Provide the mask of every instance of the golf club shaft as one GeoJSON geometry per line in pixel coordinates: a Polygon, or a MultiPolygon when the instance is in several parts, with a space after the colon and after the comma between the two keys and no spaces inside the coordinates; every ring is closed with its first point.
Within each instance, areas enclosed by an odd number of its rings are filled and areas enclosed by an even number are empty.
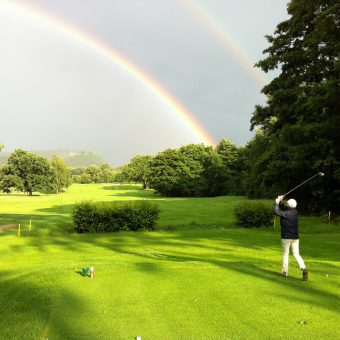
{"type": "Polygon", "coordinates": [[[323,176],[324,174],[320,172],[310,178],[306,180],[286,193],[282,196],[284,197],[299,187],[303,185],[311,180],[317,176],[323,176]]]}

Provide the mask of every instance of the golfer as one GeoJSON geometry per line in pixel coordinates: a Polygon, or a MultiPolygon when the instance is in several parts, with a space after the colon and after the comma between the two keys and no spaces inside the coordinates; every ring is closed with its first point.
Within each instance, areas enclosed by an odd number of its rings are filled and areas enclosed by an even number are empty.
{"type": "Polygon", "coordinates": [[[298,212],[296,208],[297,202],[293,199],[289,199],[287,202],[287,208],[282,204],[283,196],[278,196],[275,201],[274,207],[273,211],[275,215],[280,216],[281,233],[282,245],[282,253],[283,257],[282,268],[283,276],[288,277],[289,249],[292,248],[292,252],[299,266],[302,271],[302,280],[307,281],[308,279],[308,272],[306,268],[305,264],[302,258],[299,253],[299,245],[298,222],[298,212]]]}

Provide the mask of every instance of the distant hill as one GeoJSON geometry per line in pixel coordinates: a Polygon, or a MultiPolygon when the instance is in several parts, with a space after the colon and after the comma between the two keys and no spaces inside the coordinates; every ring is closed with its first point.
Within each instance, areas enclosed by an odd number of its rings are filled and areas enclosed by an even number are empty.
{"type": "MultiPolygon", "coordinates": [[[[86,167],[91,165],[95,165],[99,166],[105,163],[105,162],[97,153],[88,151],[74,151],[66,149],[55,149],[57,150],[52,150],[30,151],[31,152],[37,154],[41,156],[50,160],[52,159],[53,155],[55,155],[65,160],[66,164],[72,167],[82,167],[80,166],[86,167]]],[[[6,164],[11,152],[0,152],[0,164],[6,164]]]]}

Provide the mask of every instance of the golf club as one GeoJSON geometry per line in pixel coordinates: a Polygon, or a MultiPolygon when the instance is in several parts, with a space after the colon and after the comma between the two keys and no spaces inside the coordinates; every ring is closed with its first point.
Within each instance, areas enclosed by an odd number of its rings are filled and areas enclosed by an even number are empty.
{"type": "Polygon", "coordinates": [[[283,197],[284,197],[299,187],[308,182],[314,178],[318,176],[324,176],[324,173],[320,172],[317,173],[317,174],[311,177],[295,187],[283,195],[283,197]]]}

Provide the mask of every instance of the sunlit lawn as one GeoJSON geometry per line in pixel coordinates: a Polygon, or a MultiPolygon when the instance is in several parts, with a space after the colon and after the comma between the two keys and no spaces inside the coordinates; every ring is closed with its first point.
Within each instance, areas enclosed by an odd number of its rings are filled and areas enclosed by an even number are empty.
{"type": "MultiPolygon", "coordinates": [[[[233,211],[235,205],[247,198],[239,196],[228,196],[208,198],[166,198],[155,196],[152,190],[142,190],[141,185],[81,184],[74,184],[65,192],[61,194],[46,195],[38,193],[31,197],[23,194],[0,195],[0,225],[11,224],[20,224],[24,234],[28,231],[30,220],[32,224],[32,235],[39,235],[67,233],[73,230],[72,211],[75,203],[83,200],[104,201],[123,201],[141,199],[147,199],[158,205],[161,209],[160,217],[157,228],[161,230],[176,230],[202,228],[219,228],[224,227],[229,228],[235,226],[233,211]]],[[[340,225],[335,226],[326,222],[325,218],[319,218],[301,217],[300,231],[309,233],[330,232],[340,232],[340,225]]],[[[277,220],[276,227],[279,228],[277,220]]]]}
{"type": "MultiPolygon", "coordinates": [[[[80,235],[66,233],[42,236],[32,232],[33,236],[17,237],[17,229],[10,229],[0,234],[0,339],[133,339],[137,336],[148,339],[340,339],[339,321],[340,317],[340,254],[339,250],[340,238],[336,224],[331,227],[332,234],[324,233],[315,234],[303,233],[301,237],[301,252],[310,270],[310,281],[301,282],[301,274],[292,258],[289,279],[280,275],[280,239],[278,231],[269,229],[255,230],[229,228],[233,223],[232,210],[235,203],[243,198],[227,197],[203,199],[162,199],[133,186],[119,187],[96,185],[78,185],[61,195],[28,197],[24,196],[0,196],[1,224],[17,221],[24,223],[30,217],[33,221],[33,231],[39,228],[47,234],[49,229],[65,231],[71,227],[70,215],[74,202],[84,199],[103,200],[149,198],[160,204],[162,211],[159,228],[173,226],[177,230],[169,231],[80,235]],[[80,275],[83,266],[95,266],[95,279],[80,275]],[[223,228],[216,227],[220,222],[223,228]]],[[[317,230],[318,225],[314,219],[311,225],[317,230]]]]}
{"type": "Polygon", "coordinates": [[[147,199],[159,205],[161,209],[160,219],[158,225],[159,228],[170,229],[174,227],[184,227],[188,226],[193,227],[202,225],[211,226],[229,226],[233,225],[233,205],[244,198],[238,197],[196,198],[164,198],[155,196],[152,190],[142,190],[141,186],[137,185],[125,185],[95,184],[85,185],[75,184],[70,187],[68,191],[58,195],[49,195],[37,194],[31,197],[23,194],[11,195],[0,195],[0,225],[11,224],[9,223],[20,224],[25,232],[28,228],[31,219],[32,223],[32,233],[47,234],[69,231],[73,226],[71,215],[74,204],[83,200],[104,201],[117,201],[143,199],[147,199]]]}

